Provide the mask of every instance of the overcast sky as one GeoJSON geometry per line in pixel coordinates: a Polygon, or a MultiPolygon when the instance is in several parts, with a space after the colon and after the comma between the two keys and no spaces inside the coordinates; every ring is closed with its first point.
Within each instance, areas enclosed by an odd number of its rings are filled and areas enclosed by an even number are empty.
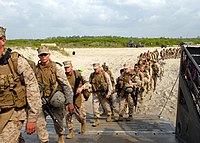
{"type": "Polygon", "coordinates": [[[200,0],[33,0],[0,0],[0,25],[7,28],[7,39],[33,39],[60,36],[72,36],[76,35],[83,36],[112,36],[135,37],[170,37],[176,38],[181,36],[186,38],[200,36],[200,0]]]}

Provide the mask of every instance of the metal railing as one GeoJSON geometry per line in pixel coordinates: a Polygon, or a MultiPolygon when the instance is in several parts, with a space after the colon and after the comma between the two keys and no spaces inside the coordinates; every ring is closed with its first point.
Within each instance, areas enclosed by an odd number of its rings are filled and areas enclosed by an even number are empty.
{"type": "Polygon", "coordinates": [[[195,106],[200,119],[200,65],[199,61],[200,55],[200,47],[190,47],[182,46],[181,66],[181,70],[180,72],[182,76],[183,76],[186,81],[188,87],[191,93],[194,105],[196,105],[195,106]]]}

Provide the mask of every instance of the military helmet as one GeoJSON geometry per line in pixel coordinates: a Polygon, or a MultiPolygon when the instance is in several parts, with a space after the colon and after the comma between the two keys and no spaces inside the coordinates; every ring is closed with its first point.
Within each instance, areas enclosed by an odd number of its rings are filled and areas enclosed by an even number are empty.
{"type": "Polygon", "coordinates": [[[64,105],[65,101],[66,100],[64,95],[61,91],[57,91],[52,97],[49,102],[53,107],[62,107],[64,105]]]}

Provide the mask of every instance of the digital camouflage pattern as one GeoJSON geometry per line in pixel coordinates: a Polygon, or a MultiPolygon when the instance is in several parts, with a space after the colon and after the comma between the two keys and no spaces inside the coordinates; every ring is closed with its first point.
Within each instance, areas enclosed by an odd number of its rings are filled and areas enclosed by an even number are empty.
{"type": "MultiPolygon", "coordinates": [[[[55,126],[58,125],[54,123],[54,127],[58,135],[62,135],[66,132],[65,131],[63,124],[63,120],[65,111],[64,110],[64,106],[65,104],[72,103],[73,103],[73,92],[65,74],[61,66],[50,60],[50,61],[47,65],[43,66],[42,66],[40,62],[36,67],[36,74],[38,81],[39,82],[43,84],[44,84],[45,88],[49,90],[45,91],[47,90],[44,91],[44,96],[47,97],[47,101],[53,89],[52,88],[52,87],[56,88],[56,83],[59,83],[59,85],[62,89],[61,90],[66,98],[66,102],[61,107],[57,108],[52,108],[54,115],[57,119],[59,124],[61,127],[55,126]]],[[[48,140],[48,132],[46,129],[46,124],[44,112],[41,112],[41,114],[39,116],[37,124],[37,131],[39,138],[41,142],[47,142],[48,140]]]]}
{"type": "Polygon", "coordinates": [[[47,46],[41,46],[41,47],[37,49],[38,53],[38,55],[45,54],[49,54],[49,50],[47,46]]]}
{"type": "MultiPolygon", "coordinates": [[[[107,89],[108,91],[107,95],[111,95],[112,91],[112,84],[110,78],[110,77],[107,72],[101,71],[101,72],[97,74],[98,73],[93,72],[93,74],[92,72],[89,78],[90,84],[92,84],[93,90],[93,110],[95,118],[100,118],[99,105],[101,104],[105,110],[105,111],[109,117],[110,115],[111,117],[112,112],[111,114],[111,109],[109,101],[104,97],[103,98],[102,91],[98,91],[101,89],[99,89],[100,83],[104,83],[104,81],[107,85],[107,89]]],[[[93,64],[93,68],[97,67],[95,66],[97,65],[93,64]]]]}
{"type": "Polygon", "coordinates": [[[33,71],[26,60],[24,58],[20,57],[19,57],[18,61],[17,74],[22,75],[24,81],[26,85],[26,94],[28,106],[28,110],[26,114],[25,108],[16,111],[14,110],[12,115],[5,127],[0,135],[0,140],[3,142],[7,142],[14,143],[18,142],[18,138],[22,127],[22,121],[26,120],[27,118],[28,122],[36,122],[38,117],[38,115],[41,111],[41,102],[39,90],[36,78],[35,79],[35,75],[33,71]]]}
{"type": "Polygon", "coordinates": [[[18,73],[23,75],[25,84],[26,84],[26,89],[27,101],[30,109],[28,111],[28,121],[32,122],[36,122],[38,114],[41,110],[42,102],[41,104],[40,94],[36,78],[35,79],[35,74],[28,63],[24,58],[20,57],[19,56],[18,63],[18,73]]]}

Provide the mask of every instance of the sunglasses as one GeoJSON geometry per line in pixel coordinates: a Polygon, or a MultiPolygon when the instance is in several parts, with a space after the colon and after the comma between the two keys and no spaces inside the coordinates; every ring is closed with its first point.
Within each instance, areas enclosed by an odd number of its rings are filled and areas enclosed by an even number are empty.
{"type": "Polygon", "coordinates": [[[43,54],[38,55],[42,57],[43,56],[47,56],[48,54],[47,53],[43,53],[43,54]]]}

